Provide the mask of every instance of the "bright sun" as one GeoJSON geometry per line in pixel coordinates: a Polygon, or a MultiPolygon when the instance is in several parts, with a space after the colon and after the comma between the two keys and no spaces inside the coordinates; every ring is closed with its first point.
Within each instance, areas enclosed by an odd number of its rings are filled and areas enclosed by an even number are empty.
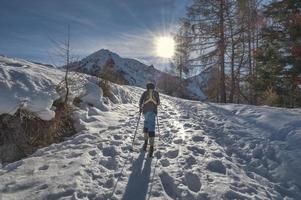
{"type": "Polygon", "coordinates": [[[175,50],[175,42],[173,38],[172,37],[164,36],[162,37],[160,37],[156,38],[156,52],[159,57],[166,58],[172,58],[174,54],[175,50]]]}

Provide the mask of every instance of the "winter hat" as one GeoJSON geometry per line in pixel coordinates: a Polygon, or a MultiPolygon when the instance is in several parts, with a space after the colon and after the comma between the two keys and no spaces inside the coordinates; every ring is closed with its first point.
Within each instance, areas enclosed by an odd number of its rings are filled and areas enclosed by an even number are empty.
{"type": "Polygon", "coordinates": [[[155,89],[155,83],[153,82],[148,82],[146,85],[146,87],[148,90],[151,89],[155,89]]]}

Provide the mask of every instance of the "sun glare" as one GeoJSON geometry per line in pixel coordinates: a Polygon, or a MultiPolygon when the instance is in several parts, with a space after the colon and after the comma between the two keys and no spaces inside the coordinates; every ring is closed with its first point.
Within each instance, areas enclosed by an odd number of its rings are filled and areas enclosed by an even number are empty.
{"type": "Polygon", "coordinates": [[[164,36],[165,37],[160,37],[156,38],[156,52],[157,56],[164,58],[172,58],[174,54],[175,50],[175,42],[173,38],[172,37],[164,36]]]}

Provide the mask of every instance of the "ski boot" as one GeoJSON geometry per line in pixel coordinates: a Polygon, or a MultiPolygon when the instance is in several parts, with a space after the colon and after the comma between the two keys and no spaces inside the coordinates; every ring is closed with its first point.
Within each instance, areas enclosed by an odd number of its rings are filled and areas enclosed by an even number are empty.
{"type": "Polygon", "coordinates": [[[145,141],[142,148],[143,151],[146,151],[148,142],[147,141],[146,139],[145,141]]]}
{"type": "Polygon", "coordinates": [[[153,157],[154,147],[152,146],[150,146],[149,153],[149,157],[153,157]]]}

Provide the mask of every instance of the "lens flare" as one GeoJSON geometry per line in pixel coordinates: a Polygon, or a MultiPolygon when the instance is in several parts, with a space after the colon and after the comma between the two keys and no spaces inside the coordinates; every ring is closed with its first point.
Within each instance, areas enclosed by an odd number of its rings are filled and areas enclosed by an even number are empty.
{"type": "Polygon", "coordinates": [[[157,38],[156,39],[156,52],[157,56],[164,58],[172,58],[175,52],[175,42],[173,38],[169,36],[161,36],[157,38]]]}

